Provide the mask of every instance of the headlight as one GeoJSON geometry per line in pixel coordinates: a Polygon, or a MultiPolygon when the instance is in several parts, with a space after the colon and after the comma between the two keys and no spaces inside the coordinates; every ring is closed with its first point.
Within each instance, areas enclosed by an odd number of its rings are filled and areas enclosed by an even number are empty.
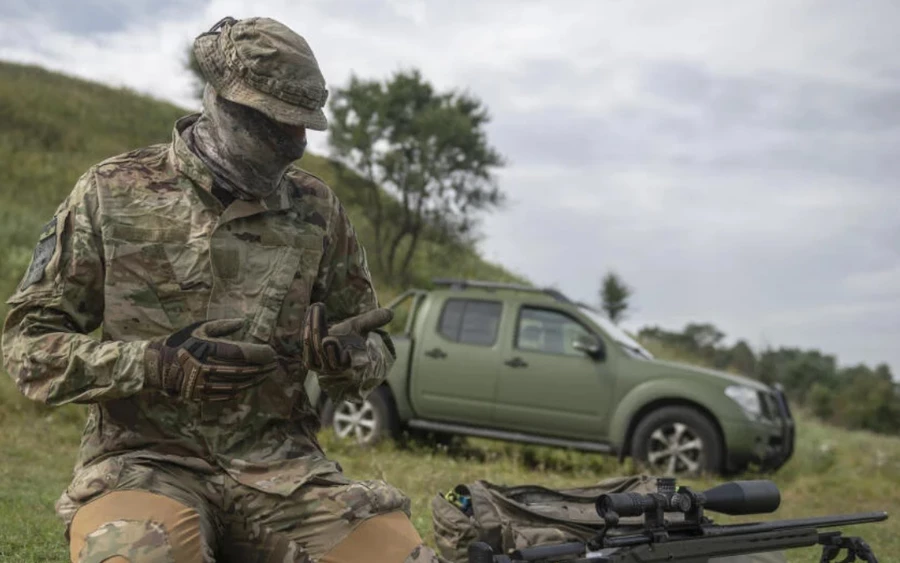
{"type": "Polygon", "coordinates": [[[737,385],[727,387],[725,393],[728,397],[735,401],[745,412],[756,417],[761,416],[762,408],[758,392],[754,389],[748,387],[737,385]]]}

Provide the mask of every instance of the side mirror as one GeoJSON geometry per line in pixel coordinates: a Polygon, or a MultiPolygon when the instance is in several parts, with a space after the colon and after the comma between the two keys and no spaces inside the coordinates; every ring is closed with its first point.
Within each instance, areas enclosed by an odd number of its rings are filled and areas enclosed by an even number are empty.
{"type": "Polygon", "coordinates": [[[584,352],[587,355],[597,360],[601,360],[605,358],[605,351],[601,340],[593,335],[582,335],[575,339],[572,345],[574,349],[584,352]]]}

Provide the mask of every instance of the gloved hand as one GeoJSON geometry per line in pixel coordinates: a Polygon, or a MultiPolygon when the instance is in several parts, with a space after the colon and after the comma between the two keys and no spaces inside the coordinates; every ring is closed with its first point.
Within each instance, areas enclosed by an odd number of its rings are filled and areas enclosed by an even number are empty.
{"type": "Polygon", "coordinates": [[[354,353],[366,355],[366,342],[369,332],[387,324],[393,319],[393,311],[385,308],[375,309],[335,324],[330,327],[326,325],[325,305],[321,303],[312,303],[306,313],[302,336],[303,342],[303,359],[307,368],[321,374],[329,375],[343,372],[351,367],[354,353]]]}
{"type": "Polygon", "coordinates": [[[160,390],[187,400],[210,401],[227,400],[260,382],[264,376],[277,368],[275,349],[267,345],[228,340],[222,338],[238,331],[244,324],[243,319],[224,319],[194,323],[166,337],[152,340],[145,355],[146,387],[160,390]]]}

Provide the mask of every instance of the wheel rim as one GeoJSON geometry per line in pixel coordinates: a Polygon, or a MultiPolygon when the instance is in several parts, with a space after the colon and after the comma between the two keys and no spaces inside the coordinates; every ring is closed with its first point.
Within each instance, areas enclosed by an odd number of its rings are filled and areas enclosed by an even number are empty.
{"type": "Polygon", "coordinates": [[[675,422],[662,425],[652,432],[649,439],[647,461],[656,470],[671,475],[700,472],[701,468],[702,457],[704,453],[704,444],[702,440],[691,428],[684,424],[675,422]]]}
{"type": "Polygon", "coordinates": [[[377,423],[373,406],[368,400],[361,403],[354,403],[345,400],[336,408],[333,419],[333,428],[337,436],[342,439],[353,437],[359,443],[368,443],[373,437],[377,428],[377,423]]]}

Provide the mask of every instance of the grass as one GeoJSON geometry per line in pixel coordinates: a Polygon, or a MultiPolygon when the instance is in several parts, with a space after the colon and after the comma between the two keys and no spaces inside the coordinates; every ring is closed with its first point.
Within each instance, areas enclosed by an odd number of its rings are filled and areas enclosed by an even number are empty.
{"type": "Polygon", "coordinates": [[[70,479],[84,419],[82,408],[69,406],[52,410],[31,402],[19,395],[8,376],[4,372],[0,387],[0,425],[4,430],[0,439],[0,561],[17,562],[34,562],[67,561],[67,551],[60,526],[53,510],[54,503],[70,479]]]}
{"type": "MultiPolygon", "coordinates": [[[[608,476],[634,473],[629,459],[621,466],[615,458],[550,448],[526,446],[479,439],[461,440],[448,449],[418,444],[402,446],[389,441],[369,450],[337,441],[326,431],[322,441],[329,455],[340,462],[348,476],[359,479],[380,478],[403,490],[411,499],[414,524],[429,544],[434,545],[430,506],[432,496],[457,484],[482,479],[505,484],[535,483],[553,487],[588,485],[608,476]]],[[[84,418],[82,407],[69,406],[51,410],[24,400],[5,376],[0,382],[0,501],[0,561],[21,562],[65,562],[67,555],[61,525],[54,513],[54,503],[69,481],[84,418]]],[[[826,427],[801,414],[799,420],[798,450],[793,459],[772,478],[782,491],[782,507],[775,513],[757,519],[791,518],[879,510],[891,511],[900,501],[900,438],[826,427]]],[[[845,528],[863,536],[886,562],[890,553],[900,552],[900,518],[881,523],[845,528]]],[[[788,551],[789,562],[818,562],[817,548],[788,551]]],[[[713,478],[683,482],[698,487],[709,487],[719,482],[713,478]]],[[[722,523],[749,519],[721,517],[722,523]]],[[[750,473],[742,478],[760,478],[750,473]]]]}

